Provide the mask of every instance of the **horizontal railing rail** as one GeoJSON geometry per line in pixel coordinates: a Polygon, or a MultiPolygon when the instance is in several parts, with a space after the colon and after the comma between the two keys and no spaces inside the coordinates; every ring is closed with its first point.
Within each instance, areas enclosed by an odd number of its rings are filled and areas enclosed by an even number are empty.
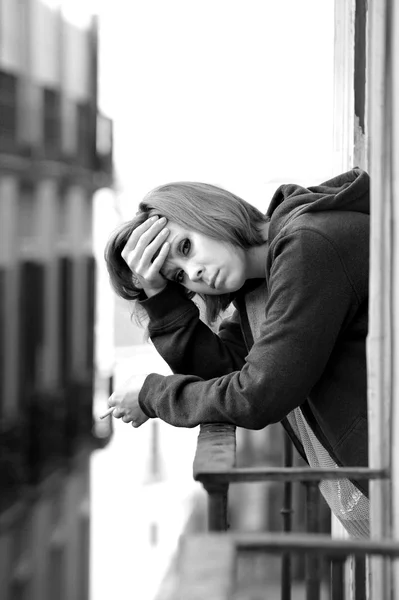
{"type": "Polygon", "coordinates": [[[309,481],[318,482],[322,480],[333,480],[346,479],[367,480],[384,479],[389,477],[389,470],[379,469],[374,469],[363,467],[342,467],[327,469],[304,467],[239,467],[228,469],[216,469],[200,471],[195,474],[195,479],[205,485],[214,482],[225,483],[271,481],[292,482],[297,481],[304,482],[309,481]]]}
{"type": "Polygon", "coordinates": [[[227,506],[228,502],[228,489],[230,483],[255,482],[268,481],[316,483],[326,479],[333,480],[343,479],[364,480],[389,479],[389,472],[385,469],[373,469],[365,467],[342,467],[327,469],[320,469],[305,467],[270,467],[266,466],[246,467],[236,467],[236,429],[234,425],[218,423],[201,425],[193,467],[193,478],[202,484],[208,494],[208,527],[210,531],[218,531],[227,530],[228,526],[227,506]]]}
{"type": "MultiPolygon", "coordinates": [[[[173,600],[182,600],[188,598],[192,600],[201,600],[208,597],[214,600],[229,600],[234,597],[236,584],[237,560],[240,552],[305,553],[318,554],[330,562],[331,570],[337,569],[341,572],[346,559],[351,556],[362,558],[369,556],[379,556],[390,560],[399,558],[399,543],[391,540],[357,540],[353,539],[343,540],[334,539],[326,535],[259,533],[254,534],[244,533],[231,533],[227,535],[218,533],[192,535],[183,540],[180,564],[179,581],[177,588],[172,596],[173,600]]],[[[331,578],[331,600],[343,600],[345,596],[344,578],[331,578]]],[[[247,597],[243,592],[239,598],[247,597]]],[[[267,593],[265,588],[265,598],[267,598],[267,593]]]]}
{"type": "Polygon", "coordinates": [[[355,556],[364,557],[370,555],[385,557],[392,559],[399,558],[399,541],[386,539],[380,540],[373,539],[363,540],[353,538],[349,539],[337,539],[325,534],[274,533],[268,532],[253,533],[243,532],[233,532],[226,535],[219,533],[208,533],[192,535],[184,539],[183,548],[193,542],[193,546],[204,547],[214,543],[225,548],[234,547],[236,551],[263,551],[267,552],[271,551],[280,552],[295,551],[316,552],[331,557],[342,557],[355,556]]]}

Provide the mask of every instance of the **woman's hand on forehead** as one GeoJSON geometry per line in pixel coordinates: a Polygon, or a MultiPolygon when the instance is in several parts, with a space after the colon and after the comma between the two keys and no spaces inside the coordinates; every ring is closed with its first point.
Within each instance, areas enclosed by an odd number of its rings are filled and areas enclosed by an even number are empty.
{"type": "Polygon", "coordinates": [[[143,289],[148,297],[152,296],[160,292],[166,287],[167,283],[166,279],[161,275],[160,271],[165,261],[169,251],[169,245],[167,241],[169,230],[165,226],[167,222],[165,218],[151,217],[134,230],[128,240],[121,254],[122,257],[132,272],[132,277],[134,286],[139,289],[143,289]]]}

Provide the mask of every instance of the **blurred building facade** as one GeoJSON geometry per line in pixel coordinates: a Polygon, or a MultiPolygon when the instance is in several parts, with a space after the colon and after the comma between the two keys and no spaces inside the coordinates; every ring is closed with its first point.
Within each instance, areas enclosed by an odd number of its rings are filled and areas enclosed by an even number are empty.
{"type": "Polygon", "coordinates": [[[89,455],[96,443],[92,431],[93,409],[95,288],[95,262],[92,250],[92,199],[96,190],[112,186],[112,122],[97,110],[98,25],[96,17],[82,5],[74,9],[78,20],[69,19],[66,0],[0,0],[0,469],[0,589],[2,598],[59,599],[84,599],[88,596],[89,526],[89,455]]]}

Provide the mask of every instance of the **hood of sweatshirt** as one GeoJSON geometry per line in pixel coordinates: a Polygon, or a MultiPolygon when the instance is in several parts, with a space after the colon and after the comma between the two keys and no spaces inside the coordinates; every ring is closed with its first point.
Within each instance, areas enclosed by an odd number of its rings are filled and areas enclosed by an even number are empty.
{"type": "Polygon", "coordinates": [[[370,214],[369,187],[369,174],[357,167],[318,185],[307,188],[294,184],[281,185],[273,195],[267,214],[270,218],[269,239],[270,243],[281,230],[285,226],[293,219],[306,212],[341,211],[349,211],[370,214]]]}

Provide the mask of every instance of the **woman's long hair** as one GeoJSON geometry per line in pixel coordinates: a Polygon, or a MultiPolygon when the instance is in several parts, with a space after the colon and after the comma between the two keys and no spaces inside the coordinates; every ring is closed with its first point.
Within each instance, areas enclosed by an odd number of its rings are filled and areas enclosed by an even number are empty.
{"type": "MultiPolygon", "coordinates": [[[[244,249],[263,244],[262,226],[269,219],[256,208],[237,196],[221,188],[209,184],[190,182],[179,182],[159,186],[148,193],[139,205],[139,209],[135,217],[118,228],[111,236],[105,250],[105,258],[112,286],[117,294],[126,300],[137,300],[143,297],[143,290],[134,286],[130,269],[123,259],[121,253],[132,232],[147,219],[155,215],[163,217],[189,230],[198,232],[216,240],[226,242],[244,249]]],[[[223,310],[227,309],[235,294],[210,295],[200,294],[206,306],[206,319],[212,324],[223,310]]],[[[135,311],[140,321],[141,313],[136,302],[135,311]]],[[[186,294],[190,299],[196,294],[186,289],[186,294]]]]}

